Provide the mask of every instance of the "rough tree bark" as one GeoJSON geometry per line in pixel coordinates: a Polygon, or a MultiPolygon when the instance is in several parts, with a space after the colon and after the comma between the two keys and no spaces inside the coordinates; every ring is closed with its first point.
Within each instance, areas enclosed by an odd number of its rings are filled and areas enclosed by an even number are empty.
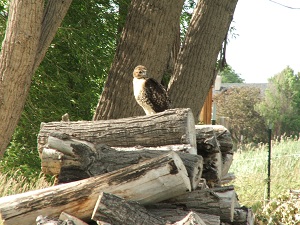
{"type": "Polygon", "coordinates": [[[143,110],[137,104],[134,98],[133,94],[132,73],[135,66],[141,64],[147,67],[150,76],[158,80],[161,80],[174,42],[176,38],[176,34],[180,15],[184,0],[171,1],[167,0],[132,0],[129,9],[124,29],[120,40],[118,46],[114,60],[108,75],[107,80],[94,115],[94,120],[100,120],[121,118],[144,114],[143,110]]]}
{"type": "Polygon", "coordinates": [[[2,156],[9,142],[20,117],[29,91],[32,76],[42,60],[54,36],[72,1],[72,0],[48,0],[44,10],[44,1],[37,1],[25,0],[21,1],[13,0],[10,3],[9,15],[5,38],[2,44],[2,48],[0,56],[0,134],[0,157],[2,156]]]}
{"type": "Polygon", "coordinates": [[[195,121],[198,121],[198,116],[207,94],[215,78],[215,67],[217,56],[230,25],[237,2],[237,0],[200,0],[197,5],[192,18],[189,28],[187,32],[185,41],[178,56],[173,76],[170,82],[168,91],[171,99],[173,100],[173,107],[191,108],[195,117],[195,121]]]}

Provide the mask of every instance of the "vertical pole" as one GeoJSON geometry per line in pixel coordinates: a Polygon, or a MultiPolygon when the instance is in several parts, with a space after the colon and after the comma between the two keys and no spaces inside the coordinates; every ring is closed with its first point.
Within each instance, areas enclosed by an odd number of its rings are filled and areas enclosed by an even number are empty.
{"type": "Polygon", "coordinates": [[[212,112],[212,121],[211,119],[212,125],[215,125],[216,123],[216,104],[217,103],[213,102],[213,106],[212,109],[213,107],[212,112]]]}
{"type": "Polygon", "coordinates": [[[268,148],[269,146],[268,151],[268,171],[267,188],[267,198],[269,202],[270,200],[270,194],[271,178],[271,138],[272,130],[271,126],[269,126],[268,131],[268,148]]]}

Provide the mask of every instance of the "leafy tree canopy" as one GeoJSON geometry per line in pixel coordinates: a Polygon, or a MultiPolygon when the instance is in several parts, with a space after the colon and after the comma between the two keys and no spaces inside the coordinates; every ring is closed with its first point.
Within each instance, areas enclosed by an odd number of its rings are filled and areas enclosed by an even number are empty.
{"type": "Polygon", "coordinates": [[[229,117],[230,121],[230,127],[229,129],[235,142],[237,143],[242,142],[257,142],[265,141],[266,131],[264,120],[258,113],[253,106],[261,101],[261,94],[259,88],[241,87],[238,88],[234,87],[225,91],[214,97],[217,107],[217,121],[222,117],[229,117]]]}
{"type": "Polygon", "coordinates": [[[231,66],[227,65],[220,73],[220,74],[222,78],[222,83],[244,83],[244,79],[240,77],[240,74],[236,73],[234,69],[231,66]]]}
{"type": "Polygon", "coordinates": [[[289,135],[294,133],[298,134],[300,130],[300,121],[299,117],[300,109],[300,83],[299,74],[295,74],[293,70],[289,67],[286,67],[284,70],[269,79],[269,84],[268,88],[265,93],[265,98],[262,102],[257,105],[257,109],[262,116],[270,123],[273,124],[274,128],[275,134],[279,136],[284,133],[289,135]]]}

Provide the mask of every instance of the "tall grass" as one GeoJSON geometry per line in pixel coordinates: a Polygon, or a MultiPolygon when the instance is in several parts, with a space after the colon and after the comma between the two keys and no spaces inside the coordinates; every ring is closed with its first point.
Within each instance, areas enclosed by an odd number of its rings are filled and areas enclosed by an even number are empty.
{"type": "Polygon", "coordinates": [[[44,188],[53,185],[53,182],[49,181],[44,177],[46,176],[41,175],[37,178],[28,180],[26,177],[19,175],[16,171],[15,173],[15,177],[14,175],[2,174],[0,172],[0,197],[16,194],[38,189],[44,188]]]}
{"type": "MultiPolygon", "coordinates": [[[[234,185],[240,201],[244,205],[250,207],[255,211],[263,206],[266,199],[267,177],[268,145],[261,145],[257,147],[254,147],[250,145],[246,145],[243,149],[235,153],[233,163],[230,170],[232,172],[236,175],[236,179],[232,184],[234,185]]],[[[280,141],[273,141],[271,151],[271,187],[270,198],[275,199],[278,195],[286,193],[290,189],[300,189],[300,140],[296,138],[291,138],[282,136],[280,141]]]]}

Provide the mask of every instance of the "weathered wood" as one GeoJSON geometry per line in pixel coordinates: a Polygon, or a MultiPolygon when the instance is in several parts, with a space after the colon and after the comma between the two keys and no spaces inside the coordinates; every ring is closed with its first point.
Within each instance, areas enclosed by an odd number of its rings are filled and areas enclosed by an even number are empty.
{"type": "Polygon", "coordinates": [[[106,174],[78,181],[24,193],[0,198],[0,220],[3,220],[3,225],[26,224],[34,224],[35,218],[39,215],[46,215],[52,217],[58,217],[61,212],[65,212],[72,215],[76,215],[77,218],[84,220],[90,219],[94,207],[100,192],[101,191],[112,193],[127,199],[137,201],[143,204],[148,204],[160,201],[180,195],[191,190],[189,181],[186,170],[179,156],[174,152],[169,153],[125,168],[106,174]]]}
{"type": "Polygon", "coordinates": [[[75,138],[94,143],[99,143],[117,147],[131,147],[139,145],[146,147],[180,144],[187,144],[192,146],[193,148],[189,150],[191,153],[196,154],[195,127],[193,115],[190,109],[172,109],[152,115],[119,119],[112,120],[94,121],[61,122],[56,122],[42,123],[38,138],[38,145],[39,153],[42,154],[42,148],[47,142],[50,133],[55,132],[65,133],[75,138]]]}
{"type": "MultiPolygon", "coordinates": [[[[59,150],[44,148],[42,155],[42,169],[45,174],[58,175],[58,183],[66,183],[102,174],[123,168],[130,165],[137,164],[145,160],[156,157],[160,155],[166,154],[166,151],[160,150],[154,150],[155,148],[148,150],[148,148],[135,148],[135,151],[118,151],[103,144],[99,144],[95,146],[90,143],[84,143],[81,141],[76,139],[66,138],[66,135],[58,134],[53,135],[51,134],[48,139],[48,146],[59,150]],[[64,136],[63,140],[60,136],[64,136]]],[[[191,182],[192,190],[196,189],[201,179],[203,164],[203,160],[201,156],[188,154],[183,152],[178,152],[179,157],[181,158],[187,170],[191,182]]]]}
{"type": "Polygon", "coordinates": [[[227,184],[234,180],[235,179],[236,179],[235,175],[232,173],[227,173],[226,176],[223,177],[221,181],[221,183],[222,185],[227,184]]]}
{"type": "Polygon", "coordinates": [[[141,205],[137,202],[131,201],[127,201],[124,199],[119,197],[112,194],[102,192],[99,196],[92,215],[92,220],[97,221],[102,221],[107,222],[114,225],[129,225],[136,224],[151,225],[155,224],[159,225],[163,225],[168,222],[164,219],[154,215],[146,210],[146,208],[141,205]]]}
{"type": "Polygon", "coordinates": [[[251,209],[252,208],[241,207],[239,208],[235,208],[234,216],[234,220],[232,224],[235,225],[254,225],[255,221],[255,217],[251,209]]]}
{"type": "Polygon", "coordinates": [[[239,206],[237,202],[237,196],[232,185],[227,187],[223,187],[207,189],[193,191],[174,198],[166,201],[167,203],[171,203],[180,206],[184,206],[190,210],[197,212],[216,215],[221,217],[221,221],[228,222],[233,222],[234,214],[234,210],[236,206],[239,206]]]}
{"type": "Polygon", "coordinates": [[[227,174],[229,170],[232,163],[234,151],[233,147],[233,143],[230,131],[225,127],[221,125],[212,125],[213,128],[220,146],[220,148],[222,155],[222,163],[223,161],[222,168],[222,179],[227,174]]]}
{"type": "MultiPolygon", "coordinates": [[[[155,215],[163,218],[174,223],[181,220],[189,213],[189,209],[184,208],[186,207],[177,206],[165,203],[157,203],[159,204],[155,204],[147,206],[146,207],[148,211],[155,215]]],[[[220,216],[212,215],[197,212],[193,212],[195,213],[199,216],[206,225],[215,225],[220,224],[220,216]]]]}
{"type": "Polygon", "coordinates": [[[224,126],[218,125],[195,125],[196,133],[197,153],[203,156],[204,160],[204,167],[203,176],[207,181],[210,186],[219,185],[222,178],[227,174],[232,163],[233,157],[233,144],[230,133],[224,126]]]}
{"type": "MultiPolygon", "coordinates": [[[[71,221],[74,223],[72,224],[79,225],[89,225],[76,217],[64,212],[62,212],[59,217],[60,220],[65,221],[71,221]]],[[[66,225],[68,225],[67,223],[66,225]]]]}
{"type": "Polygon", "coordinates": [[[220,185],[220,182],[222,174],[222,160],[221,153],[217,139],[214,131],[212,127],[211,126],[203,125],[195,125],[196,131],[197,154],[202,156],[203,158],[203,170],[202,177],[206,179],[207,183],[210,187],[214,187],[216,185],[220,185]]]}
{"type": "Polygon", "coordinates": [[[233,154],[234,152],[233,147],[233,143],[230,131],[225,127],[221,125],[211,125],[213,129],[214,130],[218,141],[220,145],[220,149],[223,155],[225,153],[228,154],[233,154]]]}
{"type": "Polygon", "coordinates": [[[198,214],[194,212],[189,212],[183,219],[174,223],[174,225],[206,225],[204,221],[200,218],[198,214]]]}

